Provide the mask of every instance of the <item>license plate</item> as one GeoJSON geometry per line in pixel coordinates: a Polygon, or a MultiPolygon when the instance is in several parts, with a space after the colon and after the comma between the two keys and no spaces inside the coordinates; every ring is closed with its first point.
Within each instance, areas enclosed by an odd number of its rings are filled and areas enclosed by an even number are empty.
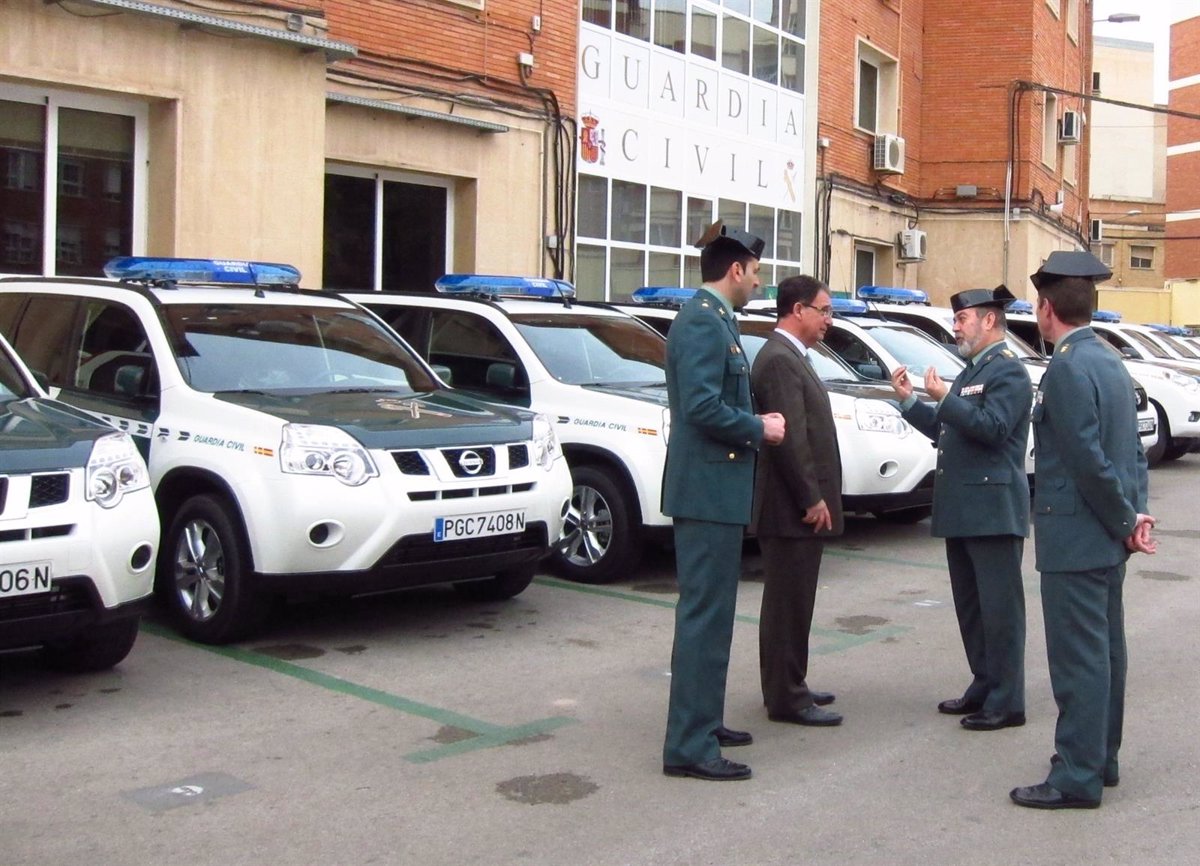
{"type": "Polygon", "coordinates": [[[7,564],[0,564],[0,597],[12,597],[47,592],[51,590],[52,573],[50,561],[7,564]]]}
{"type": "Polygon", "coordinates": [[[1156,421],[1152,418],[1147,418],[1145,419],[1138,419],[1138,429],[1139,433],[1146,433],[1153,432],[1156,428],[1156,421]]]}
{"type": "Polygon", "coordinates": [[[520,510],[435,518],[433,537],[434,542],[517,533],[522,532],[525,527],[525,512],[520,510]]]}

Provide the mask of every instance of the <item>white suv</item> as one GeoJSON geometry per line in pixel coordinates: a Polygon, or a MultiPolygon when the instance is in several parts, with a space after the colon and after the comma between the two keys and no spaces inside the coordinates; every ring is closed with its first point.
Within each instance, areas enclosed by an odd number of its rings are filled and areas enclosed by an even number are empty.
{"type": "Polygon", "coordinates": [[[157,584],[182,632],[199,641],[225,643],[256,627],[270,597],[297,592],[350,593],[449,582],[478,597],[506,598],[523,590],[559,535],[572,485],[551,421],[532,412],[489,406],[445,387],[428,367],[370,313],[343,299],[295,289],[299,275],[295,268],[234,262],[118,259],[105,270],[120,281],[64,278],[0,280],[0,327],[30,364],[58,389],[58,398],[132,434],[144,450],[164,531],[157,584]]]}
{"type": "Polygon", "coordinates": [[[64,670],[87,671],[111,667],[126,657],[136,640],[140,618],[152,591],[152,567],[160,530],[145,464],[127,434],[115,432],[69,406],[49,399],[4,339],[0,337],[0,649],[41,645],[51,665],[64,670]]]}
{"type": "Polygon", "coordinates": [[[668,530],[672,521],[661,512],[661,488],[669,421],[665,380],[665,344],[659,334],[635,318],[606,305],[576,303],[569,283],[538,278],[449,275],[438,281],[438,293],[370,293],[345,295],[377,313],[457,388],[467,389],[492,401],[527,406],[554,418],[575,486],[563,544],[557,555],[560,571],[575,581],[599,583],[627,575],[636,563],[647,536],[668,530]]]}

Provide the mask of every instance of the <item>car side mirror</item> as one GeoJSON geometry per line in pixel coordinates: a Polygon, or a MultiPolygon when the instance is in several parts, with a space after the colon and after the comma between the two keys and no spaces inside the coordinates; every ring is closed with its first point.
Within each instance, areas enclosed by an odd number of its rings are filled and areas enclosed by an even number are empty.
{"type": "Polygon", "coordinates": [[[866,378],[878,380],[884,380],[888,378],[885,374],[881,366],[874,364],[865,363],[855,365],[856,370],[866,378]]]}
{"type": "Polygon", "coordinates": [[[1124,346],[1119,349],[1122,356],[1129,359],[1139,359],[1137,354],[1130,346],[1124,346]]]}

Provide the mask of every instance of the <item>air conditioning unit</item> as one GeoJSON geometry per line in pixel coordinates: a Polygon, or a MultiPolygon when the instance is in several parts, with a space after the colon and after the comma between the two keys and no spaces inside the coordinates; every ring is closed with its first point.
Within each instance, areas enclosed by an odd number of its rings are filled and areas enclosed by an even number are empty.
{"type": "Polygon", "coordinates": [[[1060,143],[1075,144],[1081,142],[1082,124],[1082,118],[1080,112],[1068,110],[1062,114],[1058,139],[1060,143]]]}
{"type": "Polygon", "coordinates": [[[1103,239],[1103,221],[1100,219],[1090,219],[1089,240],[1092,243],[1100,243],[1103,239]]]}
{"type": "Polygon", "coordinates": [[[904,173],[905,151],[905,140],[899,136],[890,134],[877,134],[874,139],[873,158],[873,165],[875,170],[883,173],[900,174],[904,173]]]}
{"type": "Polygon", "coordinates": [[[903,262],[925,261],[927,252],[927,233],[914,227],[897,232],[897,244],[899,251],[899,260],[903,262]]]}

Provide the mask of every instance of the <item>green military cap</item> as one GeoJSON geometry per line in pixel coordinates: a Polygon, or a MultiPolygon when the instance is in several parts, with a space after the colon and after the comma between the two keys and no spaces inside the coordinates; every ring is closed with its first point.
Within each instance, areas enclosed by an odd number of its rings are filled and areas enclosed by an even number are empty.
{"type": "Polygon", "coordinates": [[[1112,271],[1090,252],[1084,251],[1056,251],[1051,253],[1038,270],[1029,277],[1036,288],[1041,289],[1043,285],[1064,277],[1080,277],[1097,281],[1106,280],[1112,276],[1112,271]]]}
{"type": "Polygon", "coordinates": [[[955,313],[967,308],[993,306],[1001,309],[1009,302],[1016,299],[1010,291],[1002,284],[993,289],[973,289],[965,290],[954,295],[950,298],[952,308],[955,313]]]}

